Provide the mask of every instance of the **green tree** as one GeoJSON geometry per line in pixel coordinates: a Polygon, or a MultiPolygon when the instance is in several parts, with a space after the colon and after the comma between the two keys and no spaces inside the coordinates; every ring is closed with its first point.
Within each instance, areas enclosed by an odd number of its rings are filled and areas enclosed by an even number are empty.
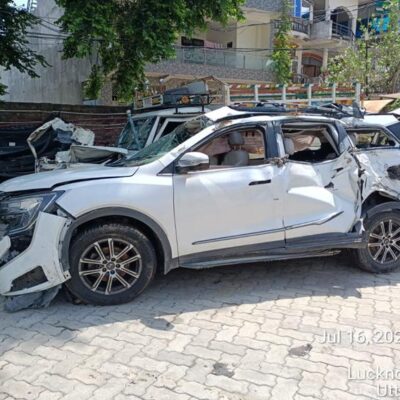
{"type": "Polygon", "coordinates": [[[393,92],[398,88],[400,81],[400,36],[399,31],[400,13],[398,0],[390,0],[385,2],[384,7],[384,12],[388,17],[386,25],[383,18],[373,17],[373,22],[363,28],[363,34],[361,38],[356,40],[354,46],[348,48],[341,54],[332,59],[328,67],[328,79],[333,82],[347,82],[358,81],[364,85],[367,94],[371,92],[393,92]]]}
{"type": "Polygon", "coordinates": [[[279,22],[279,26],[274,37],[274,49],[272,55],[274,70],[278,83],[282,84],[286,84],[290,82],[292,75],[292,55],[293,47],[290,33],[291,29],[291,17],[292,3],[288,0],[283,0],[282,5],[281,17],[279,22]]]}
{"type": "Polygon", "coordinates": [[[131,99],[136,88],[144,82],[144,71],[146,63],[155,63],[175,56],[174,46],[180,34],[191,35],[198,29],[205,29],[208,21],[213,20],[226,24],[231,18],[238,19],[242,18],[241,6],[245,0],[101,0],[56,0],[58,4],[64,8],[65,12],[58,22],[64,32],[69,35],[64,42],[64,58],[78,57],[82,58],[97,53],[99,57],[99,64],[93,67],[87,87],[87,94],[91,97],[97,97],[101,84],[105,78],[112,78],[118,95],[124,99],[131,99]]]}
{"type": "MultiPolygon", "coordinates": [[[[27,33],[39,20],[25,10],[16,8],[12,0],[0,0],[0,67],[9,70],[14,67],[23,73],[26,73],[33,78],[38,77],[34,67],[38,64],[46,67],[47,64],[43,56],[37,54],[29,48],[26,36],[27,33]]],[[[0,96],[6,93],[6,86],[0,82],[0,96]]]]}

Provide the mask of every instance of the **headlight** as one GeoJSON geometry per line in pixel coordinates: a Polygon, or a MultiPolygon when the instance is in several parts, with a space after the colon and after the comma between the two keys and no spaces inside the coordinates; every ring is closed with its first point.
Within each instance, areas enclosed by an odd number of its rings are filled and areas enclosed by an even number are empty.
{"type": "Polygon", "coordinates": [[[44,193],[12,197],[8,198],[0,202],[0,225],[4,223],[7,227],[7,231],[6,234],[13,235],[24,231],[30,228],[35,222],[39,212],[48,210],[55,201],[63,192],[52,192],[48,193],[44,193]]]}

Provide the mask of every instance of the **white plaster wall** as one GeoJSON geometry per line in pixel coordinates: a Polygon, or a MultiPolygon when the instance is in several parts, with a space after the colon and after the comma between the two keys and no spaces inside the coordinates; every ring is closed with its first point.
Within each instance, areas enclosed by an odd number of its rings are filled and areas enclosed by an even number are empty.
{"type": "MultiPolygon", "coordinates": [[[[44,102],[66,104],[82,104],[83,100],[82,91],[82,84],[87,78],[89,74],[91,65],[91,60],[72,59],[68,60],[62,60],[62,41],[50,39],[32,39],[30,41],[30,47],[45,57],[50,66],[46,68],[39,66],[35,70],[41,78],[31,78],[26,74],[21,74],[17,69],[12,69],[8,71],[1,70],[1,79],[8,87],[8,94],[2,97],[2,100],[16,102],[44,102]]],[[[53,0],[38,0],[38,6],[35,12],[36,15],[43,18],[47,21],[53,22],[61,15],[62,10],[56,6],[53,0]]],[[[57,28],[51,25],[49,30],[40,24],[31,29],[31,31],[58,35],[52,30],[57,28]]],[[[96,61],[94,57],[92,61],[96,61]]],[[[48,24],[42,23],[47,26],[48,24]]]]}

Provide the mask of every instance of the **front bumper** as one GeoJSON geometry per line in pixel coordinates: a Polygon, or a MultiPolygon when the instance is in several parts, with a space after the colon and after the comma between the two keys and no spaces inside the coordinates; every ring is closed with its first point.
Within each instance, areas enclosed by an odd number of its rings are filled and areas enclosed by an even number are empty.
{"type": "MultiPolygon", "coordinates": [[[[70,276],[68,272],[63,270],[60,260],[60,245],[68,220],[59,216],[40,212],[37,219],[31,243],[28,248],[12,259],[0,268],[0,295],[16,295],[42,291],[60,284],[68,280],[70,276]],[[19,286],[18,290],[13,289],[13,284],[19,277],[24,283],[24,276],[28,276],[30,272],[38,268],[39,266],[42,270],[44,275],[44,281],[37,285],[27,284],[25,288],[19,286]]],[[[10,237],[6,236],[0,242],[0,259],[6,257],[11,245],[10,237]]]]}

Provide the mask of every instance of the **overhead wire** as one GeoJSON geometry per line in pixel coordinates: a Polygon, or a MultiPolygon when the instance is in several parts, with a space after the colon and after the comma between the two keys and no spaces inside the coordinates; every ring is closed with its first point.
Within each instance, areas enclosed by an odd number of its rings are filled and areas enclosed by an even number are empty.
{"type": "MultiPolygon", "coordinates": [[[[27,38],[62,41],[68,37],[68,34],[63,32],[59,25],[49,21],[49,19],[57,20],[60,18],[50,17],[45,17],[35,16],[40,20],[39,25],[48,30],[55,33],[30,31],[26,33],[27,38]]],[[[273,21],[269,22],[230,26],[232,27],[221,28],[209,27],[209,30],[225,32],[231,32],[257,26],[267,26],[273,23],[273,21]]],[[[263,52],[276,50],[276,48],[236,48],[231,51],[250,52],[263,52]]],[[[344,10],[351,11],[360,10],[376,4],[376,0],[371,0],[370,2],[354,7],[343,7],[344,10]]],[[[322,50],[326,47],[303,47],[302,50],[322,50]]],[[[205,48],[203,49],[228,52],[231,50],[225,48],[213,48],[211,49],[205,48]]],[[[190,46],[174,46],[177,48],[189,49],[192,47],[198,49],[202,47],[190,46]]],[[[341,7],[333,9],[320,10],[325,14],[329,11],[334,11],[341,7]]],[[[292,48],[283,48],[279,50],[295,50],[292,48]]],[[[0,7],[0,12],[9,12],[8,10],[2,9],[0,7]]]]}

